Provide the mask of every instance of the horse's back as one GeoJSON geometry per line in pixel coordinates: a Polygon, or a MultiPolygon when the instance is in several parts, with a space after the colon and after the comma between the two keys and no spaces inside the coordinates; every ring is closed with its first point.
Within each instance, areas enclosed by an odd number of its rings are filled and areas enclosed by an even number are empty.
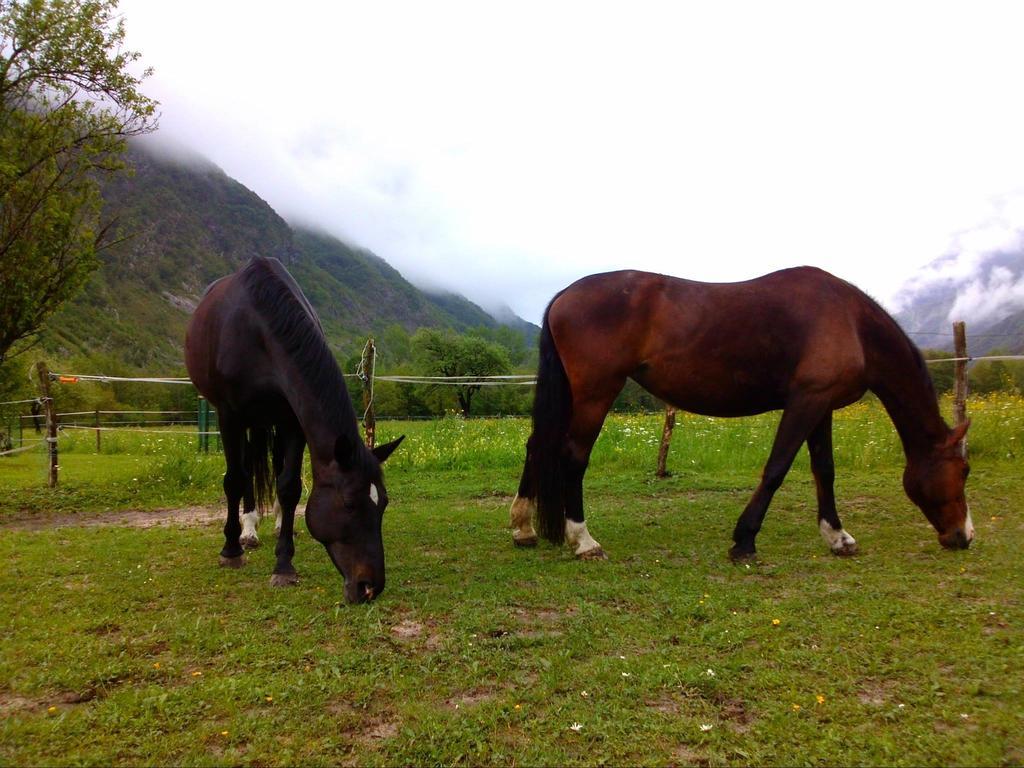
{"type": "Polygon", "coordinates": [[[639,271],[612,272],[585,277],[567,288],[551,304],[546,318],[555,341],[571,379],[586,380],[611,370],[616,377],[631,376],[657,396],[687,410],[714,415],[744,415],[783,407],[795,388],[831,388],[837,401],[856,399],[862,392],[864,358],[859,333],[860,318],[872,302],[855,287],[817,268],[800,267],[737,283],[705,283],[639,271]]]}
{"type": "Polygon", "coordinates": [[[219,279],[209,286],[191,318],[186,332],[185,361],[190,377],[200,393],[218,407],[226,406],[240,408],[257,395],[265,395],[277,389],[278,366],[271,358],[272,340],[263,317],[249,287],[256,280],[277,280],[292,294],[319,327],[315,314],[291,276],[276,259],[254,258],[236,272],[219,279]]]}

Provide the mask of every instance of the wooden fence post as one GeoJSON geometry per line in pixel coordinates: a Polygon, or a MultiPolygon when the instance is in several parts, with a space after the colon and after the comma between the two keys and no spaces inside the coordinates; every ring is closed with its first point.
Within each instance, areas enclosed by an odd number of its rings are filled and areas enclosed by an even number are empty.
{"type": "MultiPolygon", "coordinates": [[[[967,362],[967,349],[965,324],[962,320],[953,323],[954,342],[955,372],[954,403],[954,419],[957,426],[967,419],[966,404],[968,389],[967,362]]],[[[965,460],[967,457],[967,444],[966,436],[960,441],[959,450],[965,460]]]]}
{"type": "Polygon", "coordinates": [[[364,347],[359,367],[360,377],[362,383],[364,414],[364,433],[366,446],[371,449],[375,447],[375,415],[373,405],[373,398],[375,355],[375,347],[373,338],[369,338],[364,347]]]}
{"type": "Polygon", "coordinates": [[[666,467],[667,457],[670,445],[672,433],[675,425],[676,409],[671,406],[666,406],[665,419],[661,443],[659,450],[656,474],[657,477],[663,478],[669,476],[666,467]]]}
{"type": "Polygon", "coordinates": [[[49,458],[48,486],[52,488],[56,487],[58,482],[58,462],[57,425],[54,404],[51,396],[49,371],[45,362],[41,361],[37,363],[36,370],[39,381],[42,403],[46,419],[48,452],[49,458]]]}

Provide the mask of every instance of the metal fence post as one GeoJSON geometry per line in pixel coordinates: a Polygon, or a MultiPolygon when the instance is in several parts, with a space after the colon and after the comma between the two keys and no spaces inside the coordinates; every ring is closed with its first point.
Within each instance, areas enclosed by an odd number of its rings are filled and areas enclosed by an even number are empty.
{"type": "Polygon", "coordinates": [[[197,416],[198,438],[198,448],[199,452],[204,453],[208,452],[208,437],[207,433],[209,414],[209,407],[208,403],[201,395],[198,400],[198,412],[197,416]]]}

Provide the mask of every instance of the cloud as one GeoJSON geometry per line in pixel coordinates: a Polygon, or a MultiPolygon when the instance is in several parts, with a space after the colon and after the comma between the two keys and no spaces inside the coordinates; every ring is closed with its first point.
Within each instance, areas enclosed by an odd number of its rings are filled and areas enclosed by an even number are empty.
{"type": "Polygon", "coordinates": [[[889,304],[897,313],[908,306],[918,297],[942,287],[956,290],[956,298],[949,314],[949,320],[967,320],[978,322],[993,320],[1024,307],[1019,277],[1024,277],[1024,189],[991,198],[977,225],[951,235],[944,255],[931,261],[911,276],[889,304]],[[1009,269],[1002,262],[1018,264],[1016,271],[1009,269]]]}
{"type": "Polygon", "coordinates": [[[738,280],[796,264],[813,263],[856,283],[885,301],[918,266],[950,250],[950,233],[969,231],[986,215],[986,201],[1019,185],[1024,176],[1024,102],[1017,97],[1024,54],[1016,35],[1024,23],[1024,6],[872,5],[850,10],[826,4],[556,4],[292,2],[284,13],[279,3],[179,0],[173,7],[147,0],[121,0],[131,46],[157,71],[148,86],[162,103],[162,133],[195,148],[294,222],[307,222],[377,253],[417,284],[453,289],[486,306],[502,302],[536,322],[551,295],[579,276],[608,269],[639,268],[703,280],[738,280]]]}
{"type": "Polygon", "coordinates": [[[1024,273],[1016,275],[1007,267],[997,266],[990,269],[987,275],[972,280],[958,289],[957,296],[948,316],[951,321],[962,320],[977,324],[997,321],[1024,308],[1024,273]]]}

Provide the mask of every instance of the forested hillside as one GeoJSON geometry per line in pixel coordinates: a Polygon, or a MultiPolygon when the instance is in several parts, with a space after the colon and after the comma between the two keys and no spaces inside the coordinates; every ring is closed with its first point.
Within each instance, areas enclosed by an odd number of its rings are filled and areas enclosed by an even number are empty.
{"type": "MultiPolygon", "coordinates": [[[[367,251],[354,248],[328,235],[293,229],[258,196],[200,157],[183,160],[151,153],[134,146],[130,152],[135,175],[121,178],[104,188],[107,209],[118,218],[118,242],[103,252],[103,264],[82,294],[58,312],[45,326],[41,345],[56,358],[92,356],[113,357],[128,365],[151,373],[181,371],[181,343],[187,319],[207,284],[256,255],[276,257],[287,265],[322,318],[331,344],[342,356],[357,348],[365,337],[396,324],[411,334],[418,327],[450,328],[461,332],[474,327],[497,328],[500,323],[464,297],[449,295],[437,298],[413,286],[384,261],[367,251]]],[[[524,332],[529,342],[536,329],[527,325],[524,332]]]]}
{"type": "MultiPolygon", "coordinates": [[[[416,358],[412,337],[420,327],[478,336],[505,348],[511,368],[530,370],[539,328],[507,312],[498,320],[461,295],[428,293],[407,282],[399,272],[373,253],[349,245],[329,235],[290,226],[266,202],[203,157],[165,154],[135,143],[128,152],[134,174],[121,176],[104,187],[105,212],[117,221],[115,242],[101,252],[102,265],[82,292],[48,319],[33,350],[12,359],[0,375],[0,389],[8,393],[30,389],[23,370],[37,359],[47,359],[52,369],[123,376],[183,376],[182,346],[187,320],[208,284],[256,255],[277,257],[287,266],[321,317],[330,345],[341,362],[350,364],[369,336],[377,337],[382,368],[409,370],[424,367],[416,358]]],[[[122,387],[99,398],[108,402],[170,402],[164,397],[134,395],[122,387]]],[[[78,402],[90,390],[89,407],[101,395],[90,386],[65,395],[78,402]]]]}

